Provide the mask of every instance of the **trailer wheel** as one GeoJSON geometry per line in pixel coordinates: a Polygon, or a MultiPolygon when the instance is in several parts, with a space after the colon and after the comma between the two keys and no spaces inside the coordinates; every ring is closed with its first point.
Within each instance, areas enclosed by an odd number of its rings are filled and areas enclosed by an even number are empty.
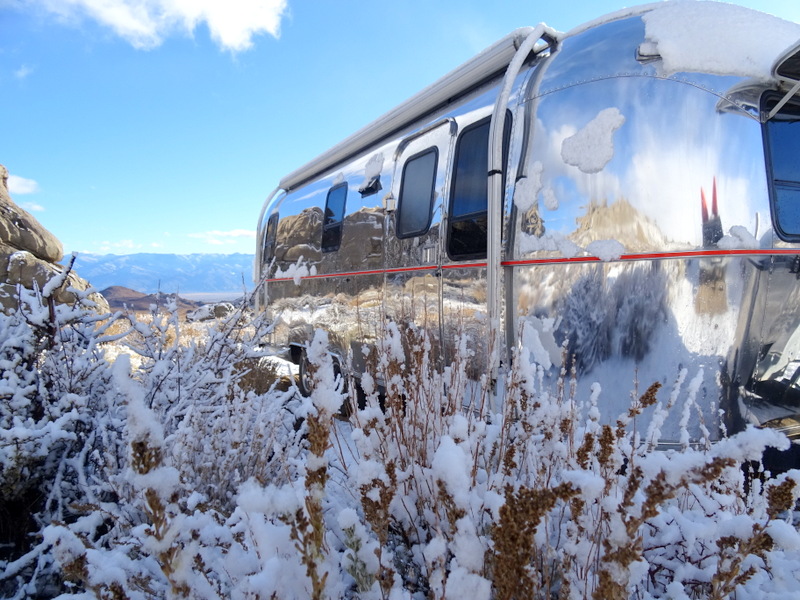
{"type": "MultiPolygon", "coordinates": [[[[299,390],[303,396],[310,396],[313,389],[313,378],[310,371],[310,364],[305,349],[300,351],[299,362],[299,370],[297,380],[297,385],[299,390]]],[[[334,356],[333,361],[333,370],[336,377],[342,377],[342,370],[339,362],[334,356]]],[[[348,389],[345,382],[344,392],[348,389]]]]}
{"type": "Polygon", "coordinates": [[[310,367],[306,351],[303,349],[300,354],[299,363],[299,369],[297,381],[297,386],[301,394],[306,397],[310,396],[313,388],[313,379],[311,375],[309,367],[310,367]]]}
{"type": "MultiPolygon", "coordinates": [[[[303,350],[299,359],[299,371],[297,379],[297,387],[303,397],[309,397],[313,389],[313,379],[309,370],[309,362],[305,350],[303,350]]],[[[350,399],[347,394],[348,388],[346,379],[342,379],[342,390],[345,396],[338,414],[339,418],[349,419],[353,412],[350,399]]],[[[341,366],[338,360],[334,356],[333,363],[333,369],[335,377],[343,377],[341,366]]]]}

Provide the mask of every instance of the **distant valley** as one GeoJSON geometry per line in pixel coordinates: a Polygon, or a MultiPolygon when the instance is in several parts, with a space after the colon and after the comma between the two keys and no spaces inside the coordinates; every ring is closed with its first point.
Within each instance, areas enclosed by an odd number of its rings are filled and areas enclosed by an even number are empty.
{"type": "Polygon", "coordinates": [[[195,310],[202,306],[202,302],[195,302],[174,294],[167,294],[162,292],[153,294],[146,294],[121,286],[112,286],[99,291],[109,304],[110,310],[150,311],[153,306],[166,307],[173,301],[178,310],[182,313],[195,310]]]}
{"type": "Polygon", "coordinates": [[[98,290],[114,286],[129,288],[145,294],[154,294],[158,292],[186,294],[242,294],[244,288],[253,290],[252,271],[254,256],[250,254],[191,254],[187,255],[144,253],[121,255],[101,255],[79,253],[74,266],[76,272],[98,290]]]}

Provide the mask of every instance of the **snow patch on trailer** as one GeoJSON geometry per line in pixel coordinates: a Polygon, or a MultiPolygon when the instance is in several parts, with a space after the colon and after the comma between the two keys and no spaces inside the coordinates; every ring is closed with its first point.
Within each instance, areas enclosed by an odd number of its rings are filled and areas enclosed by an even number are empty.
{"type": "Polygon", "coordinates": [[[519,253],[525,254],[543,251],[554,251],[559,252],[564,258],[572,258],[581,254],[583,249],[572,241],[559,232],[548,232],[540,237],[538,236],[523,233],[519,238],[519,253]]]}
{"type": "Polygon", "coordinates": [[[542,180],[543,166],[541,162],[537,161],[531,165],[529,175],[516,182],[514,196],[514,202],[519,211],[524,213],[528,211],[535,205],[538,196],[542,188],[542,180]]]}
{"type": "Polygon", "coordinates": [[[619,259],[625,252],[625,248],[622,243],[616,240],[597,240],[587,244],[586,251],[597,257],[602,261],[607,262],[619,259]]]}
{"type": "Polygon", "coordinates": [[[776,17],[739,6],[714,2],[668,2],[643,15],[648,43],[640,50],[645,55],[660,55],[662,68],[666,75],[683,72],[696,72],[749,77],[769,81],[774,60],[800,38],[800,25],[776,17]]]}
{"type": "Polygon", "coordinates": [[[560,205],[558,198],[555,192],[552,187],[548,187],[543,190],[543,198],[545,207],[550,211],[554,211],[558,209],[560,205]]]}
{"type": "Polygon", "coordinates": [[[561,349],[555,339],[554,332],[556,328],[555,319],[551,318],[540,318],[533,316],[524,319],[521,338],[523,347],[528,350],[532,361],[547,370],[554,366],[560,368],[562,363],[561,358],[561,349]]]}
{"type": "Polygon", "coordinates": [[[726,235],[717,242],[717,246],[722,249],[736,249],[740,248],[751,249],[756,249],[760,247],[758,240],[743,226],[734,226],[730,228],[729,235],[726,235]]]}
{"type": "Polygon", "coordinates": [[[595,118],[579,131],[573,135],[563,140],[561,147],[561,157],[565,163],[576,167],[585,173],[592,174],[600,172],[610,162],[614,155],[613,134],[625,123],[625,118],[616,107],[610,107],[599,112],[595,118]]]}

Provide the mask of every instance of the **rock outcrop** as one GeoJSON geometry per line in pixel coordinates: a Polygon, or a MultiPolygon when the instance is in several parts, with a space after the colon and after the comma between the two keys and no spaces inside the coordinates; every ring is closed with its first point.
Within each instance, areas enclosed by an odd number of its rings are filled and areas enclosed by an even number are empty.
{"type": "MultiPolygon", "coordinates": [[[[14,203],[9,194],[7,185],[8,170],[0,164],[0,307],[4,310],[12,310],[18,307],[17,286],[32,289],[37,285],[41,290],[53,276],[64,273],[65,267],[57,263],[63,258],[63,247],[59,240],[39,223],[37,219],[14,203]]],[[[77,297],[69,288],[81,291],[87,290],[90,284],[70,271],[64,284],[54,292],[53,297],[57,303],[73,303],[77,297]]],[[[108,312],[108,304],[100,294],[92,293],[89,298],[97,304],[97,312],[108,312]]]]}

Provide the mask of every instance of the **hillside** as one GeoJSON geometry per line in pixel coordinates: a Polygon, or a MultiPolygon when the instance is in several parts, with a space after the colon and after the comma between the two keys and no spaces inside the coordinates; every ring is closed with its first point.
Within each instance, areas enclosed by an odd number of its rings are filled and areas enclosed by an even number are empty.
{"type": "MultiPolygon", "coordinates": [[[[102,289],[100,293],[107,301],[111,310],[149,311],[151,306],[155,305],[160,306],[166,306],[167,302],[174,298],[174,294],[157,293],[153,294],[145,294],[123,286],[112,286],[102,289]]],[[[200,307],[203,303],[189,300],[182,297],[178,296],[177,301],[179,311],[189,311],[200,307]]]]}
{"type": "Polygon", "coordinates": [[[97,289],[119,286],[137,290],[146,294],[153,294],[158,292],[187,294],[191,293],[224,292],[241,293],[245,285],[248,290],[252,288],[252,274],[253,254],[194,254],[184,255],[145,253],[122,255],[101,255],[82,253],[77,256],[75,268],[97,289]]]}

